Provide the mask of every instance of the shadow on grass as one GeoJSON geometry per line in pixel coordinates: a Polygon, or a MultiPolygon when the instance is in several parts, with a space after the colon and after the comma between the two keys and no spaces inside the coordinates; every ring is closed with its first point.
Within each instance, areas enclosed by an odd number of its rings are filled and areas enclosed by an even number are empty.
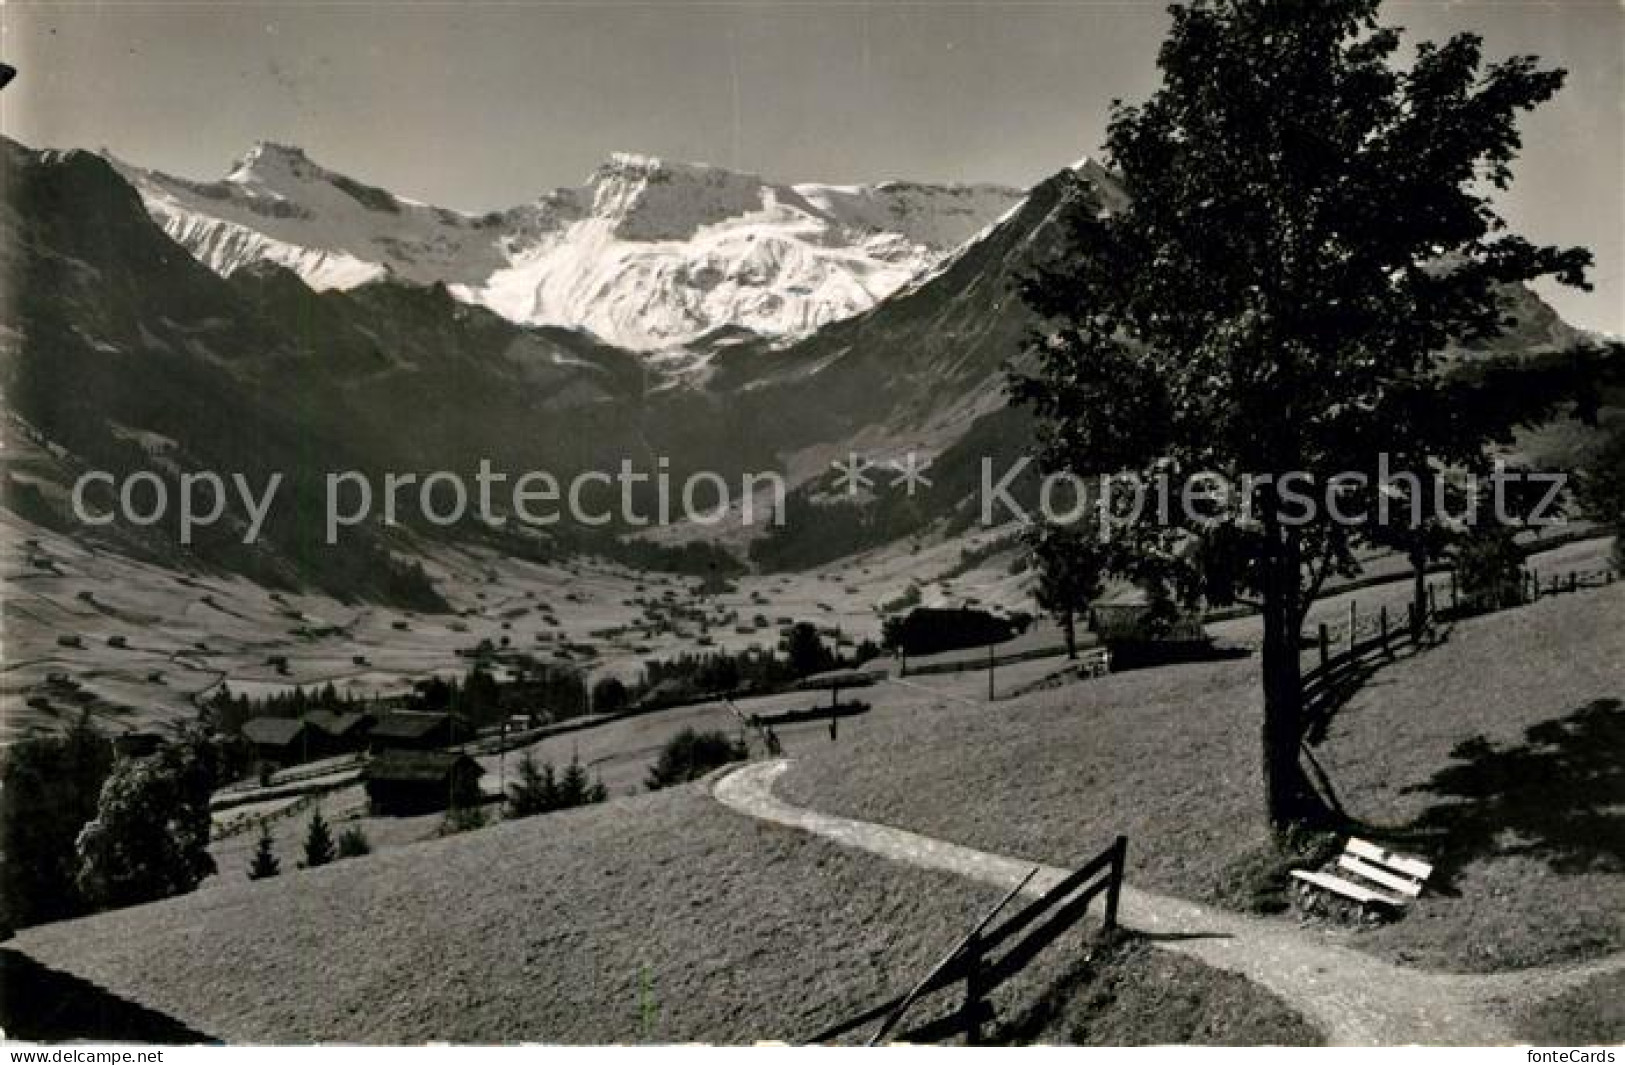
{"type": "Polygon", "coordinates": [[[1497,856],[1524,856],[1544,861],[1558,875],[1625,872],[1625,707],[1617,697],[1589,701],[1565,715],[1527,728],[1522,744],[1500,746],[1481,736],[1460,743],[1452,752],[1452,761],[1425,783],[1405,789],[1407,793],[1426,793],[1440,799],[1404,828],[1372,833],[1430,857],[1436,868],[1430,887],[1449,893],[1460,870],[1473,860],[1497,856]]]}
{"type": "Polygon", "coordinates": [[[41,1042],[76,1041],[189,1045],[220,1042],[164,1014],[119,997],[90,982],[43,965],[28,956],[9,949],[0,949],[0,1025],[7,1038],[41,1042]]]}

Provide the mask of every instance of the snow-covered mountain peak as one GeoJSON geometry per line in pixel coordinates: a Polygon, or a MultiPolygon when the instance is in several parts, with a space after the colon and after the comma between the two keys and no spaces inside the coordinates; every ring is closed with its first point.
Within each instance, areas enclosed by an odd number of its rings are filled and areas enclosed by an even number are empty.
{"type": "Polygon", "coordinates": [[[258,141],[234,165],[224,180],[239,184],[270,184],[290,178],[300,180],[326,172],[312,163],[302,148],[268,141],[258,141]]]}
{"type": "Polygon", "coordinates": [[[297,147],[262,140],[236,162],[222,180],[202,183],[114,162],[170,236],[222,275],[251,262],[268,261],[291,269],[316,288],[349,288],[391,275],[421,284],[444,283],[454,295],[521,322],[583,328],[622,346],[653,350],[680,345],[723,328],[790,338],[865,309],[925,272],[1023,199],[1019,190],[990,185],[943,185],[890,181],[872,185],[778,184],[749,173],[625,152],[611,154],[579,187],[558,189],[516,207],[478,217],[412,201],[325,168],[297,147]]]}
{"type": "Polygon", "coordinates": [[[759,177],[707,165],[670,162],[659,158],[626,153],[614,153],[588,179],[593,214],[613,222],[616,236],[636,241],[690,240],[701,226],[716,224],[763,208],[763,181],[759,177]]]}

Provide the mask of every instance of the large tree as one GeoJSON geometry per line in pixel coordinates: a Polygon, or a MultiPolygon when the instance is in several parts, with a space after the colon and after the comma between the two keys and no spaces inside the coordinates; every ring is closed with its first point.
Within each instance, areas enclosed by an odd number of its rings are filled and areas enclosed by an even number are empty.
{"type": "Polygon", "coordinates": [[[102,787],[96,817],[83,827],[76,842],[80,861],[77,885],[90,904],[109,908],[142,903],[190,891],[216,868],[208,849],[211,836],[210,798],[219,781],[217,748],[194,733],[165,744],[150,756],[120,760],[102,787]]]}
{"type": "Polygon", "coordinates": [[[1194,513],[1112,514],[1107,526],[1115,567],[1142,578],[1156,570],[1188,596],[1252,595],[1262,611],[1263,765],[1268,816],[1277,830],[1316,814],[1319,805],[1298,764],[1302,711],[1299,634],[1308,605],[1329,573],[1350,569],[1362,525],[1293,498],[1308,485],[1349,505],[1371,498],[1337,475],[1379,469],[1379,456],[1398,442],[1451,462],[1485,447],[1504,427],[1452,422],[1450,434],[1405,433],[1402,420],[1417,408],[1440,417],[1438,353],[1452,342],[1491,339],[1504,327],[1507,288],[1542,276],[1582,287],[1590,256],[1584,250],[1538,247],[1507,231],[1492,198],[1508,185],[1520,142],[1515,119],[1552,96],[1565,77],[1525,56],[1486,64],[1475,35],[1422,44],[1402,63],[1399,32],[1378,23],[1378,0],[1213,0],[1173,6],[1171,30],[1158,55],[1163,86],[1141,106],[1114,105],[1105,150],[1132,201],[1115,214],[1082,208],[1071,215],[1068,253],[1024,282],[1023,297],[1045,322],[1030,344],[1037,368],[1012,386],[1041,415],[1041,455],[1048,468],[1087,474],[1123,471],[1180,478],[1211,470],[1245,486],[1194,513]]]}

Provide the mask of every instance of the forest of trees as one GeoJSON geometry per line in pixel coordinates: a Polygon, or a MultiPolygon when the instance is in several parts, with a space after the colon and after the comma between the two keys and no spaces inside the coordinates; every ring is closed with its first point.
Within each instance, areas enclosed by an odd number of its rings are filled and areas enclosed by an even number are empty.
{"type": "Polygon", "coordinates": [[[260,716],[299,718],[316,711],[384,713],[393,708],[451,713],[473,730],[489,727],[516,715],[538,714],[546,720],[563,720],[591,712],[615,712],[636,706],[653,707],[712,695],[774,691],[809,674],[858,665],[881,654],[881,647],[867,639],[845,655],[810,622],[799,622],[783,628],[777,650],[709,651],[686,652],[671,658],[646,660],[639,677],[630,682],[606,675],[588,687],[587,675],[581,670],[533,661],[516,666],[512,678],[499,679],[486,664],[476,663],[459,677],[434,676],[417,682],[405,697],[379,698],[341,692],[331,683],[250,697],[222,685],[203,703],[202,722],[226,736],[236,735],[245,721],[260,716]]]}

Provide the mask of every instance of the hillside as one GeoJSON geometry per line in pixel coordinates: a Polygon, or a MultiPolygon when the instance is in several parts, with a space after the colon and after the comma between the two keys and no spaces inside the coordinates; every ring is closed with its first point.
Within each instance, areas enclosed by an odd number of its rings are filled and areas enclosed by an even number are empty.
{"type": "MultiPolygon", "coordinates": [[[[1437,881],[1402,921],[1358,933],[1353,944],[1422,969],[1483,972],[1601,956],[1625,945],[1617,879],[1625,867],[1619,766],[1625,757],[1625,629],[1625,582],[1452,624],[1441,645],[1376,669],[1332,718],[1325,739],[1310,748],[1354,830],[1438,863],[1437,881]]],[[[897,826],[996,852],[1059,862],[1073,859],[1087,840],[1129,834],[1131,880],[1177,895],[1248,906],[1268,869],[1256,749],[1260,709],[1256,659],[1248,656],[1124,673],[1054,687],[986,706],[974,680],[920,679],[917,691],[873,696],[878,710],[843,732],[843,743],[802,749],[781,787],[786,799],[811,808],[897,826]]],[[[1223,627],[1235,644],[1256,638],[1256,618],[1223,627]]],[[[1368,613],[1381,590],[1357,593],[1368,613]]],[[[1007,685],[1024,675],[1007,669],[1007,685]]]]}
{"type": "MultiPolygon", "coordinates": [[[[73,984],[89,1023],[54,1034],[67,1039],[146,1010],[142,1031],[173,1035],[175,1027],[230,1042],[414,1044],[432,1040],[478,1043],[747,1042],[804,1038],[892,993],[933,964],[990,906],[998,892],[941,874],[909,869],[726,811],[699,785],[581,810],[538,817],[268,880],[204,889],[192,896],[25,931],[0,956],[8,975],[37,963],[52,971],[27,973],[41,989],[73,984]]],[[[1314,1042],[1316,1032],[1271,994],[1192,962],[1131,952],[1098,968],[1117,986],[1127,1017],[1152,1013],[1171,990],[1187,1004],[1179,1014],[1126,1034],[1120,1019],[1104,1030],[1144,1041],[1314,1042]]],[[[991,998],[1001,1017],[1015,1023],[1042,1000],[1068,1007],[1093,933],[1080,929],[1064,936],[991,998]]],[[[1065,1019],[1084,1021],[1102,1006],[1081,998],[1065,1019]]],[[[6,1021],[12,1031],[47,1022],[42,1011],[6,1021]]],[[[3,1004],[11,1015],[26,995],[13,987],[3,1004]]],[[[944,995],[917,1016],[957,1007],[944,995]]],[[[1058,1022],[1047,1039],[1078,1038],[1058,1022]]]]}

